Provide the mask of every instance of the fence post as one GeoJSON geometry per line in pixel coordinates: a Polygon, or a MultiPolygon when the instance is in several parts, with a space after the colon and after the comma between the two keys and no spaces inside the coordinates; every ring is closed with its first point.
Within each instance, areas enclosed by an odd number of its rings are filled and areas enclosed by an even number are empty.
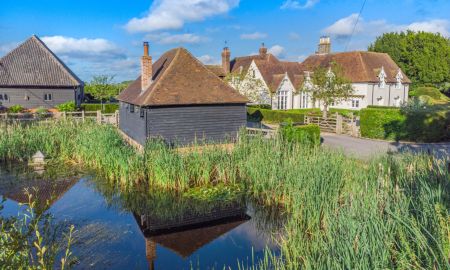
{"type": "Polygon", "coordinates": [[[82,121],[84,124],[85,120],[85,112],[86,111],[82,110],[82,121]]]}
{"type": "Polygon", "coordinates": [[[342,133],[343,117],[341,115],[337,114],[336,115],[336,133],[338,134],[342,134],[342,133]]]}
{"type": "Polygon", "coordinates": [[[97,110],[97,118],[96,116],[97,123],[101,124],[102,120],[102,114],[100,110],[97,110]]]}
{"type": "Polygon", "coordinates": [[[119,117],[119,112],[117,109],[115,112],[115,123],[118,128],[119,126],[119,120],[120,122],[119,117]]]}
{"type": "Polygon", "coordinates": [[[67,115],[65,111],[63,113],[63,119],[65,120],[67,117],[67,115]]]}

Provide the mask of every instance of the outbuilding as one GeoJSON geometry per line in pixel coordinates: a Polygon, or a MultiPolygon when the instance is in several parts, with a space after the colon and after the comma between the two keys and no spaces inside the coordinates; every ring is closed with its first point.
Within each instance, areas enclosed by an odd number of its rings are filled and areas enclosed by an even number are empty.
{"type": "Polygon", "coordinates": [[[84,84],[37,36],[33,36],[8,53],[0,59],[0,105],[8,108],[17,105],[27,109],[32,109],[40,107],[48,108],[52,108],[62,103],[73,101],[78,107],[81,103],[84,92],[84,84]]]}
{"type": "Polygon", "coordinates": [[[202,63],[184,48],[178,48],[165,52],[153,65],[148,43],[144,41],[144,54],[141,59],[141,75],[126,89],[119,95],[120,107],[120,119],[119,126],[122,131],[141,145],[145,145],[147,138],[160,138],[170,145],[186,145],[196,142],[210,142],[217,143],[235,139],[240,129],[246,126],[246,107],[247,99],[205,67],[202,63]]]}

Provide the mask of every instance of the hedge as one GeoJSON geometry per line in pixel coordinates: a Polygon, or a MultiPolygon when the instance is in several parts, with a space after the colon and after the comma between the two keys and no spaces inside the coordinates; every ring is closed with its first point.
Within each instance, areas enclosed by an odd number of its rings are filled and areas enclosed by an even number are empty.
{"type": "Polygon", "coordinates": [[[258,121],[263,121],[271,123],[280,123],[290,118],[293,122],[301,124],[304,123],[304,117],[306,113],[293,112],[278,110],[258,109],[260,108],[247,107],[247,115],[249,120],[258,121]]]}
{"type": "Polygon", "coordinates": [[[86,103],[81,105],[81,109],[85,111],[97,111],[102,110],[103,114],[104,113],[113,113],[118,110],[119,110],[119,105],[117,104],[110,104],[112,103],[103,104],[104,109],[103,111],[102,108],[102,104],[94,104],[86,103]]]}
{"type": "Polygon", "coordinates": [[[305,125],[299,126],[293,126],[292,123],[288,123],[281,127],[281,132],[282,138],[290,142],[299,142],[304,144],[313,145],[320,145],[320,129],[318,125],[312,124],[305,125]]]}
{"type": "Polygon", "coordinates": [[[385,139],[398,141],[400,140],[420,142],[433,142],[450,141],[450,113],[448,106],[435,109],[431,109],[421,111],[407,112],[403,112],[399,109],[391,109],[369,108],[361,110],[360,120],[361,136],[364,137],[378,139],[385,139]]]}

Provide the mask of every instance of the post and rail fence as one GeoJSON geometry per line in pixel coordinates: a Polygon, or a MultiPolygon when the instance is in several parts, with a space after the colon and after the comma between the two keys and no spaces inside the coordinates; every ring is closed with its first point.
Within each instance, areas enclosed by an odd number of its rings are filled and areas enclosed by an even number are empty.
{"type": "Polygon", "coordinates": [[[305,115],[305,124],[314,124],[318,125],[321,131],[324,132],[349,135],[355,137],[360,137],[359,118],[360,117],[356,117],[352,114],[348,117],[343,116],[337,113],[326,118],[316,115],[305,115]]]}
{"type": "Polygon", "coordinates": [[[19,113],[0,113],[0,123],[4,123],[8,124],[10,123],[33,122],[46,122],[64,119],[70,119],[83,122],[88,120],[92,121],[96,121],[98,123],[111,124],[118,127],[119,119],[119,114],[117,110],[115,113],[109,113],[107,114],[100,111],[81,111],[77,112],[50,112],[40,113],[36,112],[32,113],[31,112],[19,113]]]}

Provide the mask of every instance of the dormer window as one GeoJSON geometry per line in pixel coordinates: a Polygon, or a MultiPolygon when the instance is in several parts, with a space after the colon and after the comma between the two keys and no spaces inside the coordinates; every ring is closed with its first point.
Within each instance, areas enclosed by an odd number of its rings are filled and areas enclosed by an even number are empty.
{"type": "Polygon", "coordinates": [[[310,72],[306,71],[305,72],[305,78],[304,87],[306,90],[310,90],[312,87],[310,72]]]}
{"type": "Polygon", "coordinates": [[[378,76],[379,80],[379,88],[385,88],[386,86],[386,79],[387,75],[386,74],[383,65],[381,69],[381,70],[378,76]]]}
{"type": "Polygon", "coordinates": [[[402,73],[401,70],[402,69],[399,69],[397,74],[396,77],[396,87],[397,89],[401,89],[402,83],[403,78],[404,78],[402,73]]]}
{"type": "Polygon", "coordinates": [[[252,70],[252,78],[255,78],[256,76],[256,71],[254,70],[252,70]]]}

